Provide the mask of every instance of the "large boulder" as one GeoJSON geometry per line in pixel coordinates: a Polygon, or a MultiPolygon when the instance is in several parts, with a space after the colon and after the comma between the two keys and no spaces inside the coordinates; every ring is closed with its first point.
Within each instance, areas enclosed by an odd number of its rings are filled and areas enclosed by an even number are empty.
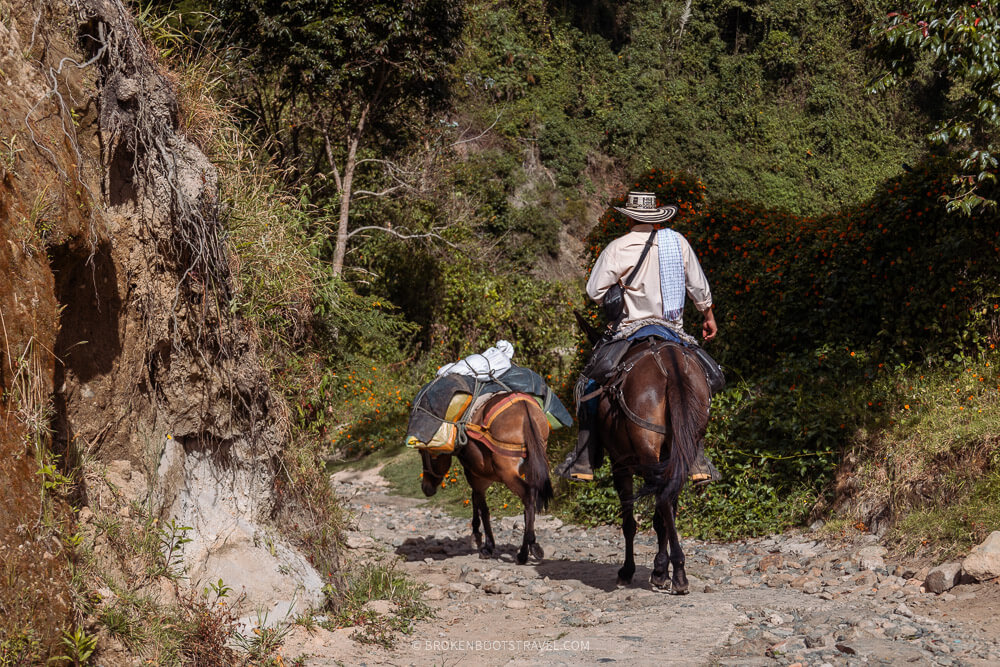
{"type": "Polygon", "coordinates": [[[993,531],[985,541],[973,549],[962,564],[964,572],[979,581],[1000,577],[1000,531],[993,531]]]}
{"type": "Polygon", "coordinates": [[[924,586],[927,591],[939,594],[951,589],[959,583],[962,572],[962,563],[952,562],[939,565],[931,569],[924,582],[924,586]]]}
{"type": "Polygon", "coordinates": [[[857,563],[859,570],[880,570],[885,569],[885,564],[884,557],[887,553],[887,548],[877,545],[870,545],[862,548],[855,553],[853,559],[857,563]]]}

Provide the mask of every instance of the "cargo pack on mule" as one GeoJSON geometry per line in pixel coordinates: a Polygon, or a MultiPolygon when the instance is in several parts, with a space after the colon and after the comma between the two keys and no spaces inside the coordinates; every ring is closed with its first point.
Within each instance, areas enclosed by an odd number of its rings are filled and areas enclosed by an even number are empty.
{"type": "Polygon", "coordinates": [[[405,441],[408,446],[434,454],[455,453],[465,445],[470,437],[482,441],[498,453],[523,457],[523,446],[496,441],[489,433],[489,425],[499,414],[524,400],[534,400],[545,414],[551,428],[572,425],[572,417],[541,376],[527,368],[508,363],[506,368],[491,367],[481,373],[471,374],[452,372],[439,375],[421,388],[414,400],[405,441]],[[483,409],[489,399],[500,393],[510,394],[507,398],[492,405],[490,410],[484,413],[483,409]]]}

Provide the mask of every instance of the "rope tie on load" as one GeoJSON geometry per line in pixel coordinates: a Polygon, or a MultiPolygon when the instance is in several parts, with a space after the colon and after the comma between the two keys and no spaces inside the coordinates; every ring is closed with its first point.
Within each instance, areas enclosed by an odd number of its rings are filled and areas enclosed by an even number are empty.
{"type": "MultiPolygon", "coordinates": [[[[443,423],[453,424],[456,428],[456,444],[455,453],[468,444],[468,435],[466,431],[472,417],[473,407],[482,394],[487,383],[482,382],[478,378],[474,378],[473,392],[468,406],[457,420],[450,420],[431,411],[421,405],[422,398],[430,389],[435,384],[442,378],[447,376],[438,376],[425,386],[423,391],[419,393],[414,402],[414,408],[430,416],[443,423]]],[[[499,384],[507,391],[512,391],[509,387],[494,376],[491,371],[490,376],[491,381],[499,384]]]]}

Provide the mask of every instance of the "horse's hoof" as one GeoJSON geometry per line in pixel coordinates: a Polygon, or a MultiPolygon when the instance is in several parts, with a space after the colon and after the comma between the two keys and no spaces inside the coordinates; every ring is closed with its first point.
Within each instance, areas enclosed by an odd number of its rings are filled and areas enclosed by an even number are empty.
{"type": "Polygon", "coordinates": [[[677,595],[679,596],[688,595],[690,591],[687,586],[683,588],[672,588],[668,591],[673,595],[677,595]]]}
{"type": "Polygon", "coordinates": [[[532,559],[536,561],[540,561],[544,559],[544,550],[538,543],[534,543],[529,546],[529,555],[532,559]]]}
{"type": "Polygon", "coordinates": [[[622,586],[628,586],[632,584],[634,572],[629,572],[623,568],[618,571],[617,576],[617,585],[622,586]]]}
{"type": "Polygon", "coordinates": [[[620,589],[625,588],[630,586],[632,582],[631,578],[625,579],[620,576],[616,578],[616,587],[620,589]]]}
{"type": "Polygon", "coordinates": [[[482,547],[479,551],[479,555],[480,559],[489,559],[493,558],[494,554],[493,550],[487,549],[482,547]]]}
{"type": "Polygon", "coordinates": [[[654,574],[650,578],[651,586],[655,589],[663,591],[670,591],[670,583],[668,578],[666,575],[658,576],[654,574]]]}
{"type": "Polygon", "coordinates": [[[516,561],[518,565],[525,565],[528,559],[528,555],[523,549],[517,553],[516,557],[516,561]]]}

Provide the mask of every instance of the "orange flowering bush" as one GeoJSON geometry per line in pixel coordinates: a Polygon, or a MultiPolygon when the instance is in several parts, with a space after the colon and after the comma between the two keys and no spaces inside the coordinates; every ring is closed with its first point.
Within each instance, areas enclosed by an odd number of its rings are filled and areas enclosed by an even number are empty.
{"type": "Polygon", "coordinates": [[[810,351],[825,343],[864,348],[877,360],[912,360],[982,350],[995,340],[1000,314],[1000,229],[987,214],[964,216],[947,212],[942,199],[948,188],[947,172],[941,163],[929,162],[885,186],[869,203],[819,218],[804,218],[739,202],[723,202],[706,207],[700,214],[679,221],[675,227],[688,237],[701,259],[713,289],[721,332],[715,351],[728,366],[750,375],[769,365],[782,353],[810,351]]]}
{"type": "MultiPolygon", "coordinates": [[[[963,216],[947,212],[943,198],[949,188],[948,164],[932,160],[888,183],[867,203],[813,219],[741,201],[706,201],[704,188],[694,177],[654,169],[630,184],[629,189],[655,192],[661,204],[679,204],[682,212],[667,224],[688,237],[711,283],[720,336],[706,347],[724,366],[731,387],[713,399],[713,417],[705,442],[724,479],[689,504],[681,519],[687,531],[706,536],[733,536],[781,529],[803,521],[857,433],[891,426],[893,398],[877,393],[873,386],[893,386],[886,378],[888,370],[913,361],[942,361],[995,349],[1000,335],[1000,227],[992,214],[963,216]],[[750,518],[744,509],[749,505],[759,510],[750,518]]],[[[592,262],[609,241],[628,230],[625,218],[610,207],[587,240],[592,262]]],[[[700,317],[689,311],[686,326],[693,334],[700,317]]]]}
{"type": "MultiPolygon", "coordinates": [[[[1000,319],[1000,229],[991,212],[967,216],[948,213],[942,200],[949,188],[947,164],[931,161],[891,182],[866,204],[814,219],[739,201],[705,202],[705,186],[689,175],[654,169],[635,180],[629,189],[655,192],[661,204],[678,204],[681,212],[667,224],[688,237],[712,286],[720,335],[708,349],[728,367],[748,377],[768,368],[782,354],[812,351],[827,343],[862,348],[879,360],[909,360],[981,350],[996,342],[1000,319]]],[[[627,219],[610,206],[586,240],[590,265],[610,241],[628,231],[627,219]]],[[[610,205],[623,205],[625,192],[610,205]]]]}

